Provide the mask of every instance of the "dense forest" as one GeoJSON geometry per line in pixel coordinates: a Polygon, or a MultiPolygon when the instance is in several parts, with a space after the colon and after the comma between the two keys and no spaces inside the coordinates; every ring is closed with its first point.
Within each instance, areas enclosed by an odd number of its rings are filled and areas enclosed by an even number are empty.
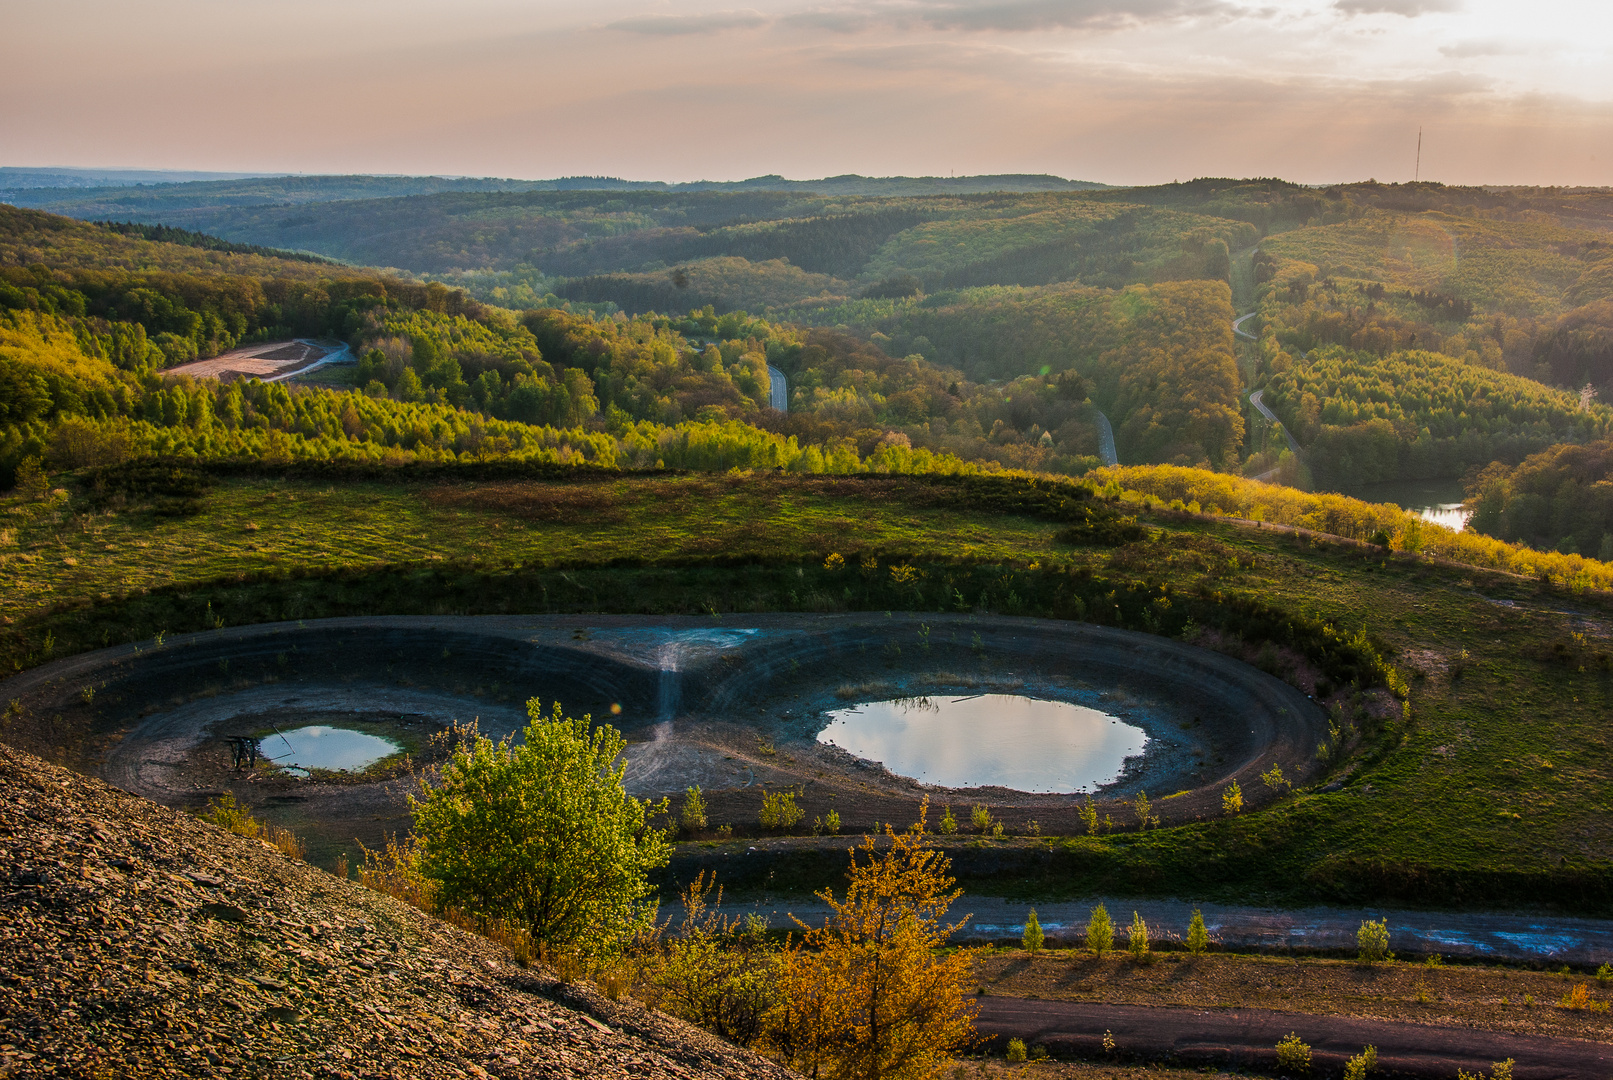
{"type": "Polygon", "coordinates": [[[1613,561],[1613,440],[1604,438],[1581,445],[1561,445],[1533,455],[1512,468],[1498,462],[1484,469],[1469,483],[1474,528],[1504,540],[1525,542],[1543,549],[1582,554],[1605,561],[1613,561]]]}

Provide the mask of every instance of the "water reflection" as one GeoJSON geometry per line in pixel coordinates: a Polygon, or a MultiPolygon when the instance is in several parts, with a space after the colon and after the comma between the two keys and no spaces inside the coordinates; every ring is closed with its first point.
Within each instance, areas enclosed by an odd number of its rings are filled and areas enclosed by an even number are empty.
{"type": "Polygon", "coordinates": [[[398,745],[384,738],[346,729],[316,725],[296,729],[262,739],[261,744],[264,754],[278,766],[290,770],[304,772],[315,769],[352,772],[360,771],[401,749],[398,745]]]}
{"type": "Polygon", "coordinates": [[[831,723],[817,736],[820,742],[834,744],[861,758],[881,762],[893,773],[948,787],[998,785],[1022,791],[1063,793],[1088,790],[1114,780],[1123,769],[1125,758],[1143,753],[1148,736],[1140,729],[1094,709],[1070,703],[1035,699],[1012,695],[988,694],[956,698],[912,698],[863,704],[831,712],[831,723]]]}
{"type": "Polygon", "coordinates": [[[1464,530],[1470,514],[1461,507],[1465,494],[1460,480],[1442,480],[1438,481],[1397,481],[1356,486],[1342,492],[1350,497],[1374,503],[1391,503],[1417,514],[1425,520],[1459,531],[1464,530]]]}

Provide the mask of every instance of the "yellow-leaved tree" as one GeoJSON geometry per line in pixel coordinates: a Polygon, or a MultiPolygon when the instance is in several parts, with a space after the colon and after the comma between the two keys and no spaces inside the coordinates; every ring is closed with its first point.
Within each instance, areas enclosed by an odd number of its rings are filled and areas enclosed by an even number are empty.
{"type": "Polygon", "coordinates": [[[845,900],[837,900],[830,889],[818,893],[834,912],[822,928],[803,927],[804,937],[780,957],[778,1004],[767,1037],[770,1048],[790,1066],[815,1080],[921,1080],[936,1074],[952,1052],[973,1042],[976,1006],[963,996],[970,979],[970,960],[966,953],[939,954],[948,936],[968,920],[946,923],[947,909],[961,894],[948,874],[950,860],[925,842],[927,800],[915,825],[899,834],[887,825],[885,838],[868,835],[853,854],[845,900]]]}

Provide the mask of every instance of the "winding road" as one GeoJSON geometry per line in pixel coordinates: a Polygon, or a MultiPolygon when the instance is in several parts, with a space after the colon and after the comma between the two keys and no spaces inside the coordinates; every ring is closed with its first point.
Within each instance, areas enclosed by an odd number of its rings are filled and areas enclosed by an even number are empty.
{"type": "Polygon", "coordinates": [[[1105,466],[1114,466],[1119,464],[1111,422],[1102,411],[1097,411],[1100,455],[1105,466]]]}
{"type": "Polygon", "coordinates": [[[1257,312],[1251,312],[1235,319],[1232,325],[1235,335],[1242,337],[1249,340],[1258,340],[1257,336],[1242,329],[1242,323],[1256,316],[1257,312]]]}
{"type": "Polygon", "coordinates": [[[781,412],[786,412],[788,408],[788,385],[784,373],[771,365],[767,365],[770,381],[770,407],[781,412]]]}
{"type": "Polygon", "coordinates": [[[1300,454],[1300,448],[1296,441],[1286,427],[1274,413],[1264,404],[1263,399],[1264,389],[1251,393],[1249,400],[1250,404],[1268,421],[1280,427],[1287,441],[1290,450],[1297,458],[1300,454]]]}

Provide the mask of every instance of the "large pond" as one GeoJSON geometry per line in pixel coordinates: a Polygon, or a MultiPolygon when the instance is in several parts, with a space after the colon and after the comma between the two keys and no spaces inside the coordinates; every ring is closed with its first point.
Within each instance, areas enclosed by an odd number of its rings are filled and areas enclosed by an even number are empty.
{"type": "Polygon", "coordinates": [[[1095,709],[1071,703],[998,694],[962,697],[911,698],[863,704],[831,712],[831,722],[818,736],[819,742],[833,744],[860,758],[881,762],[891,772],[936,785],[956,788],[995,785],[1028,792],[1067,793],[1093,789],[1118,778],[1127,757],[1142,755],[1148,740],[1144,731],[1095,709]]]}
{"type": "Polygon", "coordinates": [[[260,740],[261,752],[279,767],[305,774],[315,769],[337,772],[358,772],[402,749],[387,739],[352,730],[327,726],[315,725],[275,734],[260,740]]]}
{"type": "Polygon", "coordinates": [[[1342,494],[1373,503],[1391,503],[1417,514],[1425,520],[1460,531],[1465,529],[1469,514],[1462,507],[1465,494],[1460,480],[1442,480],[1438,481],[1396,481],[1361,485],[1345,490],[1342,494]]]}

